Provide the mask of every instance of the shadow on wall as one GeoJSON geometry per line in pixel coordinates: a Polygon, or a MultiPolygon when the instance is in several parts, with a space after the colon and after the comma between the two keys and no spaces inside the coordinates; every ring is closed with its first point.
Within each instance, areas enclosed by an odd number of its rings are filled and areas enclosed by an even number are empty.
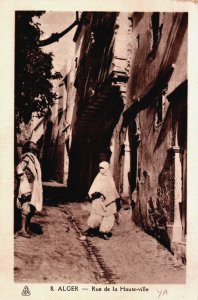
{"type": "Polygon", "coordinates": [[[167,225],[167,214],[165,210],[161,205],[158,199],[154,206],[154,204],[152,198],[150,198],[148,202],[148,214],[146,220],[141,213],[141,209],[140,202],[134,202],[132,199],[132,211],[133,209],[132,219],[136,225],[140,226],[142,230],[143,230],[148,234],[154,237],[155,238],[164,246],[170,251],[171,251],[170,246],[170,241],[167,232],[166,223],[167,225]]]}
{"type": "Polygon", "coordinates": [[[157,200],[155,206],[151,197],[148,202],[148,215],[149,225],[147,231],[147,232],[153,236],[170,251],[171,251],[170,247],[170,243],[169,238],[167,232],[166,223],[167,225],[167,213],[165,209],[166,208],[163,208],[158,198],[157,200]]]}
{"type": "Polygon", "coordinates": [[[132,220],[146,232],[154,237],[163,245],[170,251],[170,241],[167,232],[167,225],[170,221],[170,211],[172,211],[170,208],[171,202],[172,204],[171,197],[172,190],[170,187],[170,175],[172,171],[171,166],[172,165],[168,156],[162,173],[159,177],[159,186],[156,199],[151,198],[151,187],[150,178],[146,171],[143,172],[143,175],[137,186],[137,202],[132,201],[132,210],[133,208],[132,220]],[[165,175],[166,181],[164,178],[165,175]]]}

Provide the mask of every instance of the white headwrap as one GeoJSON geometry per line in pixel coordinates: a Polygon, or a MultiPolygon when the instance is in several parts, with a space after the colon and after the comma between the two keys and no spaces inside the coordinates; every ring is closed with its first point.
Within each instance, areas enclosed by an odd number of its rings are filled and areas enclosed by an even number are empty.
{"type": "Polygon", "coordinates": [[[97,176],[95,178],[92,184],[88,193],[90,197],[95,192],[99,192],[103,194],[106,198],[106,204],[113,202],[118,198],[120,197],[116,188],[115,183],[110,170],[110,166],[108,162],[104,161],[100,163],[99,166],[100,167],[104,168],[105,171],[104,174],[103,174],[99,172],[97,176]]]}
{"type": "Polygon", "coordinates": [[[110,167],[109,163],[105,161],[101,162],[99,165],[99,169],[101,166],[104,170],[105,171],[103,175],[104,176],[108,175],[110,173],[111,175],[110,167]]]}

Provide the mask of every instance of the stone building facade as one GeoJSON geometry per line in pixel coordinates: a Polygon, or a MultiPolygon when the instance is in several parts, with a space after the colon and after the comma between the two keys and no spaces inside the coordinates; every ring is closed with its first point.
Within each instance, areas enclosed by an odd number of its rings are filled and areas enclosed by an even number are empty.
{"type": "Polygon", "coordinates": [[[84,22],[78,27],[74,39],[76,43],[76,72],[74,84],[76,90],[71,123],[71,147],[69,157],[69,188],[73,197],[77,199],[85,199],[90,185],[98,170],[98,163],[102,160],[109,160],[117,187],[125,203],[132,204],[133,210],[133,220],[146,231],[154,235],[173,251],[183,255],[186,235],[186,189],[187,155],[187,13],[151,13],[83,12],[84,22]]]}
{"type": "Polygon", "coordinates": [[[140,224],[147,231],[152,233],[174,252],[178,252],[184,257],[184,251],[186,231],[186,191],[187,181],[186,177],[187,165],[187,13],[158,13],[134,13],[131,17],[133,25],[133,45],[134,45],[130,77],[127,88],[127,107],[124,113],[125,125],[128,130],[129,147],[131,152],[130,184],[130,194],[135,203],[133,218],[136,223],[140,224]]]}
{"type": "Polygon", "coordinates": [[[76,88],[76,119],[72,131],[72,141],[70,159],[69,186],[72,192],[72,196],[78,199],[84,199],[91,183],[98,171],[98,163],[102,160],[106,160],[110,161],[112,144],[111,140],[114,129],[119,120],[125,104],[126,98],[126,83],[129,77],[130,63],[130,52],[127,51],[126,36],[129,41],[131,24],[127,13],[107,12],[84,12],[82,16],[84,20],[83,28],[78,28],[74,40],[78,46],[81,41],[81,48],[79,55],[76,59],[77,67],[76,78],[74,84],[76,88]]]}
{"type": "Polygon", "coordinates": [[[62,183],[66,184],[67,179],[68,167],[67,157],[68,157],[65,144],[66,126],[67,128],[66,119],[66,113],[67,93],[64,78],[61,80],[57,80],[56,84],[54,84],[54,89],[57,95],[57,99],[51,108],[50,115],[46,121],[44,136],[44,141],[42,161],[43,181],[53,180],[62,183]]]}

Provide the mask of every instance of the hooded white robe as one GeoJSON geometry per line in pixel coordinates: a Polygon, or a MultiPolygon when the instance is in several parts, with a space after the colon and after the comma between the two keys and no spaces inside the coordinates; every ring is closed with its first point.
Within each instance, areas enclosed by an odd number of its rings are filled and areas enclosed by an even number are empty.
{"type": "Polygon", "coordinates": [[[90,197],[94,192],[98,192],[102,193],[105,197],[106,199],[102,204],[102,206],[103,216],[108,216],[113,214],[116,213],[116,207],[115,200],[119,198],[120,197],[115,185],[115,183],[109,168],[109,163],[107,162],[101,162],[99,166],[104,168],[105,172],[104,174],[98,173],[93,182],[88,193],[90,197]]]}

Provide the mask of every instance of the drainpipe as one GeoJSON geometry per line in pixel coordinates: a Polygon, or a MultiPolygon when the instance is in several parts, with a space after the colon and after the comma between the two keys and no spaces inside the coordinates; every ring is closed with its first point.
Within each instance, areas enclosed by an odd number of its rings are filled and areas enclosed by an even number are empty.
{"type": "Polygon", "coordinates": [[[112,175],[114,175],[114,168],[115,154],[115,142],[114,133],[111,140],[110,152],[111,151],[110,165],[111,169],[112,175]]]}
{"type": "Polygon", "coordinates": [[[168,225],[168,227],[172,227],[172,233],[171,242],[173,250],[174,250],[176,244],[182,242],[182,226],[180,212],[180,204],[182,201],[182,170],[181,155],[183,155],[183,150],[179,147],[178,143],[177,130],[176,128],[176,139],[175,137],[176,144],[170,150],[173,152],[174,156],[174,168],[175,172],[174,177],[174,220],[173,225],[168,225]]]}
{"type": "Polygon", "coordinates": [[[179,204],[182,202],[182,169],[181,164],[180,157],[182,153],[180,147],[176,146],[171,149],[174,151],[175,157],[175,176],[174,181],[175,179],[174,186],[175,184],[174,191],[174,201],[175,199],[174,208],[174,214],[173,233],[172,242],[181,242],[182,240],[182,226],[181,221],[179,204]]]}
{"type": "Polygon", "coordinates": [[[130,148],[128,132],[128,128],[127,128],[125,141],[124,144],[125,148],[124,149],[124,158],[123,175],[123,192],[122,197],[125,203],[126,200],[126,204],[129,204],[130,206],[130,188],[129,181],[130,163],[130,148]]]}

